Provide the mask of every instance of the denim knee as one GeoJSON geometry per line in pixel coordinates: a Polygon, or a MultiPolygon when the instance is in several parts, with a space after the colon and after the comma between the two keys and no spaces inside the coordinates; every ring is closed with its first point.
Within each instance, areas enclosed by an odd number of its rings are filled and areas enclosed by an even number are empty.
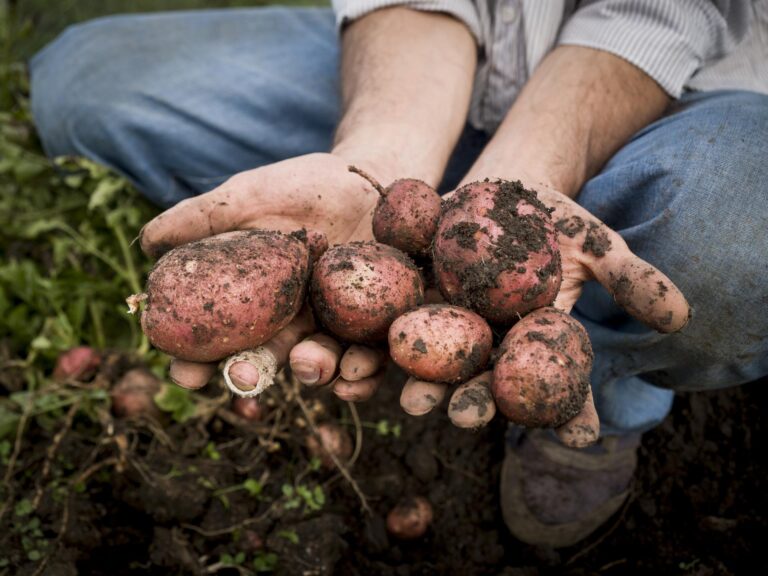
{"type": "Polygon", "coordinates": [[[653,334],[630,322],[621,321],[622,314],[606,294],[590,287],[578,307],[579,312],[602,327],[594,329],[600,346],[622,359],[610,361],[616,376],[639,376],[648,382],[681,390],[705,389],[740,384],[768,374],[768,291],[765,287],[768,276],[768,164],[768,96],[744,92],[721,92],[690,95],[682,100],[671,114],[641,132],[611,160],[602,174],[586,185],[579,201],[621,234],[633,251],[665,272],[678,285],[694,308],[694,318],[680,334],[664,336],[653,334]]]}

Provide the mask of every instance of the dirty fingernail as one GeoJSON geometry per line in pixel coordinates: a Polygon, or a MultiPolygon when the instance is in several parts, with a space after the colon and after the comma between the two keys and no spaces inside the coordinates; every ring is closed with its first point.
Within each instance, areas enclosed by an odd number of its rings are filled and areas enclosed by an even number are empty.
{"type": "Polygon", "coordinates": [[[316,366],[312,364],[303,362],[295,362],[291,364],[291,368],[294,374],[303,384],[312,385],[318,381],[320,377],[320,373],[316,366]]]}

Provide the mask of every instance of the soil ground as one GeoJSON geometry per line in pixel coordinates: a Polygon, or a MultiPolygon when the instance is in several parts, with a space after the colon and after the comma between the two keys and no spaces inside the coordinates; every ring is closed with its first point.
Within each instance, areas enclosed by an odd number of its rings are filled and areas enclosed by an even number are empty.
{"type": "MultiPolygon", "coordinates": [[[[114,420],[99,428],[86,418],[76,418],[56,451],[50,479],[91,462],[94,469],[80,487],[63,499],[46,490],[36,514],[49,543],[44,552],[50,556],[42,574],[73,575],[253,573],[253,565],[230,567],[214,560],[243,551],[249,560],[255,554],[276,553],[278,574],[421,575],[441,574],[527,576],[555,574],[681,574],[701,576],[767,573],[768,565],[761,547],[766,541],[766,460],[759,456],[767,438],[760,414],[766,399],[765,382],[717,392],[680,395],[664,424],[644,436],[632,498],[618,516],[582,546],[557,551],[526,546],[508,537],[501,518],[497,496],[505,424],[497,417],[487,429],[474,433],[452,428],[443,410],[421,418],[406,417],[397,406],[399,384],[395,381],[359,408],[363,448],[351,472],[374,514],[365,514],[351,485],[335,471],[307,471],[301,429],[304,419],[288,387],[271,393],[275,404],[266,424],[252,425],[233,417],[216,385],[202,393],[216,410],[186,423],[114,420]],[[424,538],[403,544],[388,537],[384,523],[385,514],[400,497],[424,494],[435,507],[435,522],[424,538]],[[326,501],[317,512],[276,504],[284,484],[300,485],[302,478],[314,478],[324,491],[326,501]],[[265,488],[258,499],[241,490],[226,490],[246,477],[258,478],[265,488]],[[399,423],[402,431],[397,438],[390,429],[399,423]],[[57,537],[63,521],[68,529],[57,537]],[[265,442],[271,433],[277,444],[265,442]]],[[[36,484],[57,431],[30,427],[13,482],[17,498],[34,499],[36,484]]],[[[28,561],[29,541],[25,541],[19,516],[8,515],[0,536],[0,546],[16,574],[34,574],[41,563],[28,561]]],[[[321,419],[336,419],[355,431],[347,406],[323,391],[304,394],[310,412],[321,419]]],[[[124,358],[111,359],[92,385],[107,387],[129,366],[124,358]]]]}

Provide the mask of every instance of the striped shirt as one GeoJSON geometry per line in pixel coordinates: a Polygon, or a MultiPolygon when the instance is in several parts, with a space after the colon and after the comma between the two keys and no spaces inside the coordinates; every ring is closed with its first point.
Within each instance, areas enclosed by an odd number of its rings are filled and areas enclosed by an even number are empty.
{"type": "Polygon", "coordinates": [[[475,80],[469,119],[476,128],[492,131],[500,124],[522,87],[545,55],[557,45],[576,45],[599,49],[613,53],[632,63],[647,73],[674,99],[687,90],[743,89],[768,94],[768,0],[332,0],[339,26],[376,9],[403,4],[414,9],[447,13],[462,21],[473,34],[479,49],[479,64],[475,80]]]}

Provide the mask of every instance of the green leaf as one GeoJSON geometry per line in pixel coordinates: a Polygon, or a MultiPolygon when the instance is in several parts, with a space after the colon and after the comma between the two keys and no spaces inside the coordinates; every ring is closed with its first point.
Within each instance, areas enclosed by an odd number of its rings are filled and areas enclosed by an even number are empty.
{"type": "Polygon", "coordinates": [[[14,508],[15,515],[21,517],[29,515],[33,510],[32,502],[28,499],[24,498],[19,501],[14,508]]]}
{"type": "Polygon", "coordinates": [[[27,555],[28,559],[31,561],[37,561],[41,559],[42,555],[40,551],[35,549],[29,551],[27,555]]]}
{"type": "Polygon", "coordinates": [[[113,178],[107,178],[99,182],[91,196],[89,201],[88,208],[91,211],[106,205],[114,199],[116,193],[124,188],[126,184],[124,180],[112,177],[113,178]]]}
{"type": "Polygon", "coordinates": [[[272,572],[276,569],[278,562],[278,556],[274,553],[257,552],[252,564],[253,567],[256,572],[272,572]]]}
{"type": "Polygon", "coordinates": [[[277,532],[277,536],[285,539],[295,545],[299,543],[300,540],[298,534],[293,530],[283,530],[277,532]]]}
{"type": "Polygon", "coordinates": [[[212,460],[217,461],[221,459],[221,453],[217,450],[216,446],[213,442],[209,442],[206,446],[204,450],[205,455],[212,460]]]}
{"type": "Polygon", "coordinates": [[[189,390],[173,385],[165,384],[162,390],[154,396],[155,403],[164,412],[170,413],[176,422],[183,423],[194,415],[196,411],[196,407],[189,390]]]}
{"type": "Polygon", "coordinates": [[[264,486],[258,481],[251,478],[247,478],[243,483],[243,487],[251,496],[256,497],[260,495],[264,486]]]}

